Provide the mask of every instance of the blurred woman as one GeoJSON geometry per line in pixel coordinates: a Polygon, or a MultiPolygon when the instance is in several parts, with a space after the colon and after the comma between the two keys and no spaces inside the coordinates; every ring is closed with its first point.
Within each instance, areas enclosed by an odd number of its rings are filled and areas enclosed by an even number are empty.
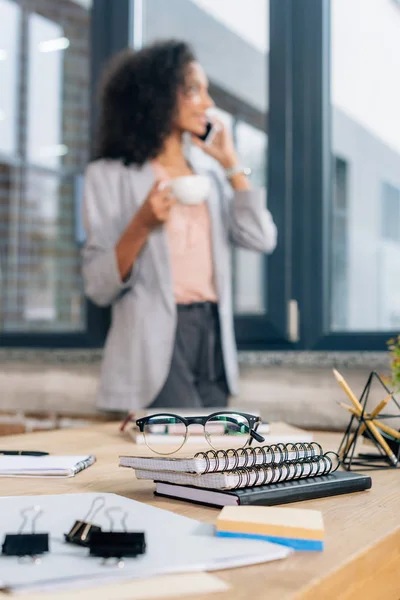
{"type": "Polygon", "coordinates": [[[232,244],[269,254],[276,247],[277,229],[266,206],[265,190],[253,189],[237,156],[231,134],[220,122],[213,120],[209,141],[201,141],[209,127],[209,111],[213,106],[205,72],[187,43],[171,40],[147,47],[138,52],[125,51],[114,59],[106,72],[101,95],[101,115],[96,159],[88,166],[85,179],[84,216],[87,239],[83,254],[83,272],[86,294],[95,304],[112,307],[112,320],[105,346],[98,396],[98,407],[107,410],[131,410],[147,407],[222,407],[227,405],[229,395],[237,393],[238,371],[233,324],[230,257],[232,244]],[[184,140],[189,134],[192,144],[188,152],[184,140]]]}

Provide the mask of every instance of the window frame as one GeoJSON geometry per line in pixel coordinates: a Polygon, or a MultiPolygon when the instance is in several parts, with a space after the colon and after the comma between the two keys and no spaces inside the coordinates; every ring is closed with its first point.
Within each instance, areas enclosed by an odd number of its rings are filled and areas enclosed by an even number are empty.
{"type": "Polygon", "coordinates": [[[290,341],[289,307],[293,294],[291,273],[292,259],[292,238],[291,234],[292,216],[293,169],[292,156],[293,111],[292,92],[292,9],[292,0],[270,0],[270,47],[267,55],[268,65],[268,87],[269,93],[267,122],[268,148],[266,181],[268,181],[268,207],[278,228],[278,244],[271,256],[263,258],[263,267],[264,297],[266,301],[266,314],[235,315],[235,332],[239,350],[294,349],[298,346],[296,341],[290,341]]]}
{"type": "MultiPolygon", "coordinates": [[[[128,46],[131,41],[130,21],[133,8],[133,0],[93,0],[91,12],[90,39],[90,91],[91,105],[90,112],[91,116],[89,145],[92,153],[95,126],[97,114],[96,92],[100,73],[105,63],[112,54],[128,46]]],[[[43,332],[39,331],[25,332],[0,332],[0,346],[11,347],[46,348],[50,347],[67,348],[95,348],[103,346],[109,323],[110,313],[109,309],[101,309],[86,299],[86,328],[78,332],[43,332]]],[[[28,162],[25,155],[21,153],[21,146],[19,140],[18,155],[11,159],[5,157],[14,168],[34,170],[63,178],[68,177],[78,177],[83,174],[77,169],[54,169],[28,162]]],[[[24,43],[26,24],[26,11],[30,7],[23,6],[22,18],[20,25],[20,44],[24,43]]],[[[22,107],[20,98],[18,109],[19,114],[22,107]]]]}
{"type": "MultiPolygon", "coordinates": [[[[268,310],[265,315],[240,315],[235,318],[236,336],[240,350],[386,350],[386,342],[395,331],[347,332],[329,331],[329,318],[331,291],[330,273],[331,269],[330,243],[331,239],[332,174],[330,68],[330,20],[331,0],[270,0],[269,104],[268,119],[268,206],[278,227],[278,247],[268,259],[268,271],[263,271],[268,310]],[[293,300],[298,305],[300,326],[298,341],[290,341],[288,307],[293,300]]],[[[97,116],[96,91],[100,72],[109,57],[121,49],[134,44],[133,35],[134,30],[135,0],[94,0],[91,15],[91,145],[97,116]]],[[[102,347],[109,324],[110,310],[97,307],[87,300],[87,329],[81,333],[0,333],[0,344],[4,346],[88,348],[102,347]]],[[[252,125],[259,126],[259,116],[246,106],[238,106],[235,99],[225,94],[221,106],[252,125]]],[[[211,88],[217,100],[221,90],[211,88]]]]}
{"type": "Polygon", "coordinates": [[[394,331],[330,331],[331,267],[331,257],[330,253],[332,196],[333,191],[331,130],[332,124],[332,112],[330,79],[331,75],[331,0],[303,0],[300,4],[293,0],[293,62],[294,144],[293,161],[294,177],[293,200],[294,221],[293,236],[293,281],[299,303],[301,328],[299,349],[325,351],[383,351],[387,349],[386,341],[398,333],[394,331]]]}

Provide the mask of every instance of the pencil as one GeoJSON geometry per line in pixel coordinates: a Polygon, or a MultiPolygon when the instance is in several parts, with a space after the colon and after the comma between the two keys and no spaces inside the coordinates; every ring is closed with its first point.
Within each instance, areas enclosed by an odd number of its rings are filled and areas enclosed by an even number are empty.
{"type": "MultiPolygon", "coordinates": [[[[375,425],[388,434],[395,438],[400,440],[400,432],[379,421],[374,421],[375,425]]],[[[389,393],[387,397],[382,400],[371,413],[370,417],[376,417],[385,407],[393,396],[393,393],[389,393]]]]}
{"type": "Polygon", "coordinates": [[[371,413],[371,416],[375,417],[376,416],[383,410],[388,403],[391,398],[392,398],[393,394],[391,393],[389,393],[375,408],[371,413]]]}
{"type": "Polygon", "coordinates": [[[374,424],[380,429],[392,437],[400,441],[400,432],[383,423],[379,421],[374,421],[374,424]]]}
{"type": "MultiPolygon", "coordinates": [[[[383,409],[386,406],[393,395],[392,393],[389,393],[388,396],[383,399],[373,410],[369,416],[372,417],[376,417],[383,409]]],[[[349,408],[348,404],[342,403],[338,403],[344,408],[349,408]]]]}
{"type": "MultiPolygon", "coordinates": [[[[368,428],[375,439],[387,455],[390,461],[393,465],[397,465],[398,461],[396,457],[382,436],[373,422],[369,420],[365,422],[366,427],[368,428]]],[[[341,374],[335,369],[333,369],[334,376],[352,403],[359,416],[363,412],[363,408],[361,404],[354,394],[341,374]]]]}
{"type": "MultiPolygon", "coordinates": [[[[375,420],[373,420],[374,425],[392,437],[396,439],[400,440],[400,432],[399,432],[385,424],[375,420]]],[[[344,403],[340,403],[340,406],[346,409],[350,412],[356,416],[360,416],[361,414],[355,408],[348,405],[344,403]]],[[[378,414],[375,409],[371,414],[365,413],[365,419],[370,420],[378,414]]],[[[364,422],[360,427],[359,431],[359,435],[363,433],[366,429],[366,425],[364,422]]]]}
{"type": "MultiPolygon", "coordinates": [[[[357,435],[362,435],[366,429],[366,426],[364,422],[359,428],[358,431],[356,430],[351,437],[345,447],[341,452],[341,456],[344,456],[348,451],[351,447],[357,435]]],[[[355,408],[344,403],[339,403],[341,407],[346,409],[350,412],[356,416],[360,416],[359,412],[355,410],[355,408]]]]}

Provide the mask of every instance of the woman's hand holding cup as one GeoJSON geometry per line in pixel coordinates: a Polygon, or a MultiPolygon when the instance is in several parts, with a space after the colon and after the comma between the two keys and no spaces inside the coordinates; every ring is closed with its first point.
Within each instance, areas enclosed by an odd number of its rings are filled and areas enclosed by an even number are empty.
{"type": "Polygon", "coordinates": [[[146,229],[151,230],[166,222],[169,218],[170,212],[176,201],[169,188],[167,180],[158,180],[154,184],[141,208],[140,208],[137,216],[140,222],[146,229]]]}

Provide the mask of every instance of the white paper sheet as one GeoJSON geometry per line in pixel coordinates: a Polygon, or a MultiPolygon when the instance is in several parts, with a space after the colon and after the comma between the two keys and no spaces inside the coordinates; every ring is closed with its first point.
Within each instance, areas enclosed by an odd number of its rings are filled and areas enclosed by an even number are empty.
{"type": "MultiPolygon", "coordinates": [[[[92,586],[100,581],[109,583],[163,574],[196,571],[210,571],[266,562],[283,558],[292,552],[283,546],[257,541],[214,538],[214,527],[155,507],[113,494],[89,494],[8,497],[0,498],[0,540],[4,539],[4,534],[17,532],[21,524],[21,510],[33,506],[40,506],[44,513],[36,522],[36,532],[50,532],[50,552],[42,556],[40,564],[22,563],[15,557],[0,556],[0,581],[2,585],[16,591],[27,589],[59,589],[77,586],[92,586]],[[145,531],[147,547],[146,554],[126,560],[122,569],[115,565],[103,565],[101,559],[88,556],[88,549],[65,543],[63,534],[68,532],[76,520],[84,518],[95,498],[101,496],[105,499],[105,506],[92,521],[106,530],[110,530],[110,523],[104,509],[118,506],[128,513],[127,528],[132,531],[145,531]]],[[[116,512],[114,530],[122,529],[116,512]]]]}

